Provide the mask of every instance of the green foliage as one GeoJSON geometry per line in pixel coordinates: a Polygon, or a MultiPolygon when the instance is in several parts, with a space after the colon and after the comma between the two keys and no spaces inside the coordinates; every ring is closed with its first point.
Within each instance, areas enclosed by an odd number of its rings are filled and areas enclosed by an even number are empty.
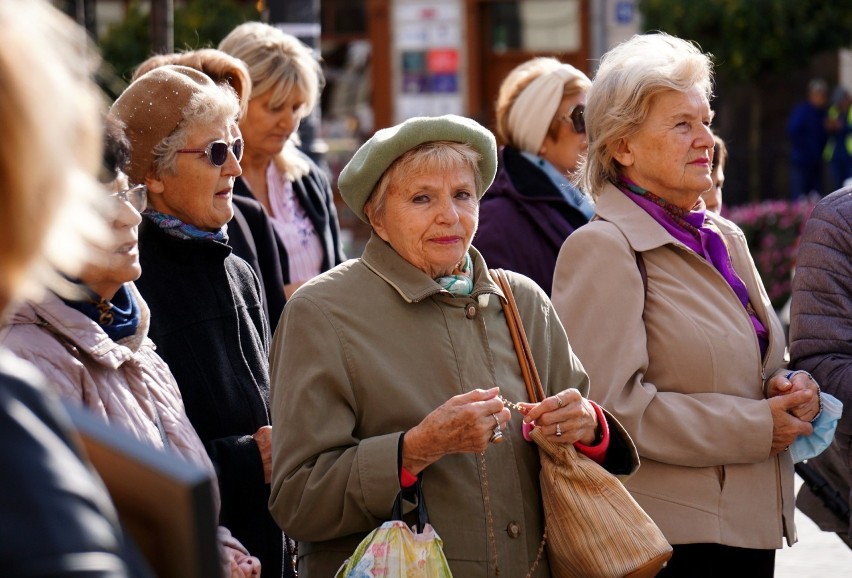
{"type": "Polygon", "coordinates": [[[779,73],[804,66],[817,54],[848,46],[852,40],[848,32],[852,29],[852,0],[703,0],[699,2],[688,0],[639,0],[639,9],[643,16],[645,30],[661,30],[680,37],[698,42],[703,50],[714,54],[718,74],[734,80],[753,80],[764,74],[779,73]]]}
{"type": "MultiPolygon", "coordinates": [[[[177,51],[214,46],[236,26],[244,21],[257,20],[260,16],[254,5],[242,5],[233,0],[189,0],[184,3],[176,4],[174,12],[174,44],[177,51]]],[[[116,93],[115,84],[121,85],[120,79],[127,80],[136,66],[151,55],[151,37],[149,12],[141,8],[139,0],[133,0],[130,4],[124,21],[110,28],[100,44],[107,70],[104,74],[108,92],[116,93]]]]}

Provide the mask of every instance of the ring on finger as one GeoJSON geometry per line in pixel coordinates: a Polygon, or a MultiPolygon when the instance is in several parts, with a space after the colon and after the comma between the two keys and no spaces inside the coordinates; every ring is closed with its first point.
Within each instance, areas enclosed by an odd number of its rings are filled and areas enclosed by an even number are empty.
{"type": "Polygon", "coordinates": [[[494,417],[496,424],[492,434],[489,439],[489,443],[501,443],[503,440],[502,428],[498,418],[496,414],[492,414],[492,417],[494,417]]]}
{"type": "Polygon", "coordinates": [[[557,423],[556,426],[556,434],[554,434],[558,437],[561,437],[562,435],[562,431],[559,423],[557,423]]]}
{"type": "Polygon", "coordinates": [[[557,402],[559,408],[563,407],[564,403],[559,394],[555,394],[555,395],[557,402]]]}

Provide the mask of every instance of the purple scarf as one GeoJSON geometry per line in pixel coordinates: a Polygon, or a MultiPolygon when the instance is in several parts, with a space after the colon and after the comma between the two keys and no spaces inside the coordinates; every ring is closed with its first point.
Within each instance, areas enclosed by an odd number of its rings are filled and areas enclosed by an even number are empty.
{"type": "Polygon", "coordinates": [[[686,210],[676,206],[622,177],[617,185],[619,189],[644,210],[669,233],[677,240],[713,265],[730,286],[749,315],[759,343],[761,358],[765,355],[768,345],[768,332],[749,302],[747,287],[734,270],[727,247],[720,234],[704,224],[705,218],[705,210],[686,210]]]}

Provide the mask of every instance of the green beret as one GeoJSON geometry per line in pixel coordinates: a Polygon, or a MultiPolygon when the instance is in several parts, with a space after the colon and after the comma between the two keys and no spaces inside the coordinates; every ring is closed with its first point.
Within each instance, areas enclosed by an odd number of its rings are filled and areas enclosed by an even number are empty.
{"type": "Polygon", "coordinates": [[[470,146],[480,154],[479,169],[484,188],[478,192],[479,198],[489,188],[495,176],[497,163],[497,152],[495,138],[491,132],[473,120],[455,115],[446,115],[438,117],[415,117],[395,126],[379,130],[359,148],[339,175],[338,186],[342,198],[354,213],[364,222],[368,221],[363,208],[381,177],[394,161],[408,151],[423,143],[435,141],[450,141],[464,143],[470,146]]]}

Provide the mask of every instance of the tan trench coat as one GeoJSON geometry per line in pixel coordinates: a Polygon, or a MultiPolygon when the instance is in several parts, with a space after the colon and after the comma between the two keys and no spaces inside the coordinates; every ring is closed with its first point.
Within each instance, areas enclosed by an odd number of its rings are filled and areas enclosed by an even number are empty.
{"type": "Polygon", "coordinates": [[[592,380],[590,398],[606,406],[627,429],[637,446],[643,466],[626,485],[672,543],[717,543],[740,547],[768,549],[781,548],[783,536],[795,543],[792,463],[787,452],[771,458],[772,420],[762,381],[783,369],[785,351],[784,334],[753,264],[743,234],[735,225],[709,212],[707,217],[720,231],[728,247],[735,270],[747,286],[751,304],[768,329],[770,342],[764,363],[749,316],[726,281],[713,266],[676,241],[655,220],[611,184],[601,194],[595,211],[602,219],[579,229],[564,244],[557,263],[552,300],[575,350],[592,380]],[[646,296],[634,252],[642,252],[649,286],[646,296]]]}
{"type": "MultiPolygon", "coordinates": [[[[300,288],[287,305],[274,340],[271,375],[273,424],[273,475],[270,509],[285,533],[300,541],[300,576],[329,578],[369,531],[388,519],[399,488],[397,452],[400,435],[451,397],[474,389],[499,385],[504,396],[513,401],[526,400],[526,392],[498,297],[502,293],[488,277],[482,257],[472,248],[476,283],[471,297],[452,297],[375,235],[369,241],[362,258],[344,263],[300,288]]],[[[538,482],[539,464],[536,447],[521,437],[521,417],[515,411],[502,444],[490,446],[485,454],[491,513],[502,576],[525,576],[540,544],[543,523],[538,482]]],[[[475,454],[455,454],[442,458],[422,472],[423,488],[430,520],[442,539],[451,570],[458,577],[486,577],[492,559],[483,500],[483,484],[475,454]]],[[[586,393],[589,379],[569,347],[564,331],[544,293],[529,278],[509,274],[546,393],[573,387],[586,393]]],[[[545,559],[534,576],[550,576],[545,559]]]]}

